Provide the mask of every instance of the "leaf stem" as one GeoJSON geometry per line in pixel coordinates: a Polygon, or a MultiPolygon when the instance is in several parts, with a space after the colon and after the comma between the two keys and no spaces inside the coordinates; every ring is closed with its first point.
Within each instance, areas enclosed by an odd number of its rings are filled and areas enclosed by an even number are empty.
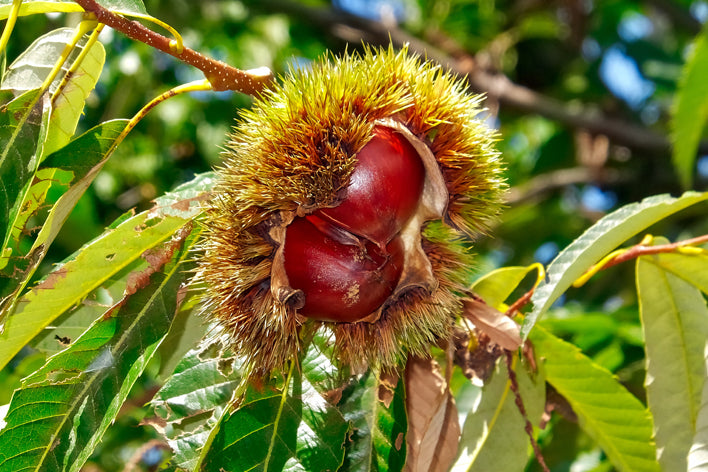
{"type": "Polygon", "coordinates": [[[582,286],[592,277],[600,271],[630,260],[643,256],[663,253],[678,252],[686,254],[703,254],[707,253],[706,249],[693,247],[704,243],[708,243],[708,234],[705,235],[673,243],[658,245],[651,245],[654,238],[652,235],[646,235],[640,243],[627,249],[620,249],[612,252],[590,268],[579,278],[572,285],[577,288],[582,286]]]}
{"type": "Polygon", "coordinates": [[[21,4],[23,0],[14,0],[9,14],[1,37],[0,38],[0,53],[4,52],[8,43],[18,17],[21,4]]]}
{"type": "Polygon", "coordinates": [[[142,42],[174,57],[201,70],[215,91],[233,90],[250,95],[256,95],[263,91],[273,80],[273,76],[270,70],[266,68],[260,68],[249,71],[239,70],[223,62],[209,58],[198,52],[186,47],[180,47],[179,43],[149,29],[138,22],[129,20],[101,6],[94,0],[75,0],[85,11],[94,14],[99,22],[107,25],[121,32],[130,38],[142,42]]]}

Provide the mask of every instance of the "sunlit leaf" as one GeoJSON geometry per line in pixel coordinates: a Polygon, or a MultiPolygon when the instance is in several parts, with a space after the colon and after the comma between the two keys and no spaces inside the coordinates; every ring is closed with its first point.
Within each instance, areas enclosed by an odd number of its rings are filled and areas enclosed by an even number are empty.
{"type": "Polygon", "coordinates": [[[174,454],[170,463],[170,470],[192,471],[197,464],[201,448],[206,444],[213,428],[217,425],[241,379],[241,365],[237,357],[222,354],[223,347],[218,340],[207,340],[198,347],[188,352],[180,362],[172,375],[150,403],[156,417],[147,421],[158,429],[166,439],[174,454]]]}
{"type": "MultiPolygon", "coordinates": [[[[647,371],[646,384],[648,405],[653,415],[658,458],[663,470],[686,470],[687,456],[695,432],[703,387],[706,377],[704,349],[708,340],[708,309],[703,295],[690,281],[690,274],[676,275],[663,269],[660,261],[665,254],[641,257],[637,262],[637,285],[645,343],[647,371]]],[[[708,271],[708,265],[704,265],[703,272],[708,271]]],[[[692,256],[680,256],[687,260],[692,256]]],[[[680,263],[674,267],[680,270],[680,263]]]]}
{"type": "Polygon", "coordinates": [[[322,387],[328,385],[326,378],[336,379],[338,370],[331,362],[330,358],[322,353],[316,343],[311,343],[300,368],[291,365],[284,382],[280,381],[272,382],[259,388],[249,387],[248,391],[235,410],[227,412],[216,434],[209,443],[209,449],[201,463],[202,470],[257,470],[267,471],[296,470],[336,470],[341,466],[344,453],[344,444],[349,426],[338,410],[324,396],[329,390],[321,391],[322,387]]]}
{"type": "Polygon", "coordinates": [[[708,295],[708,254],[703,253],[699,254],[683,254],[679,252],[673,252],[669,253],[664,253],[659,257],[653,258],[652,262],[663,270],[672,274],[686,281],[695,286],[706,295],[708,295]]]}
{"type": "Polygon", "coordinates": [[[38,257],[34,254],[22,254],[13,235],[16,230],[14,223],[18,215],[24,211],[23,204],[26,195],[30,188],[42,151],[50,109],[46,96],[40,99],[37,91],[29,91],[0,108],[0,227],[2,242],[0,249],[0,329],[8,310],[7,306],[12,306],[19,289],[15,281],[22,278],[22,269],[18,270],[13,262],[24,258],[31,259],[38,257]]]}
{"type": "Polygon", "coordinates": [[[182,305],[173,322],[173,328],[163,342],[159,351],[161,361],[158,379],[163,380],[170,376],[184,356],[197,345],[202,338],[211,330],[206,318],[200,315],[201,292],[197,290],[192,290],[182,305]]]}
{"type": "Polygon", "coordinates": [[[181,230],[176,237],[154,251],[150,270],[132,274],[123,298],[67,349],[49,359],[43,368],[24,380],[21,389],[15,392],[5,420],[7,424],[0,432],[0,471],[35,470],[56,470],[79,471],[117,414],[136,380],[141,374],[167,332],[186,290],[185,282],[190,268],[189,252],[197,234],[190,235],[191,223],[181,230]]]}
{"type": "Polygon", "coordinates": [[[374,372],[369,371],[344,389],[340,409],[353,428],[347,448],[343,470],[367,472],[380,471],[397,472],[403,470],[406,456],[406,445],[407,419],[405,409],[405,386],[403,381],[396,382],[395,386],[391,386],[392,380],[385,377],[379,380],[374,372]]]}
{"type": "MultiPolygon", "coordinates": [[[[56,12],[80,12],[84,10],[72,0],[23,0],[21,6],[19,13],[20,16],[43,13],[56,12]]],[[[142,0],[100,0],[99,3],[103,6],[111,10],[121,13],[132,13],[147,14],[142,0]]],[[[11,8],[12,0],[0,0],[0,20],[7,18],[11,8]]]]}
{"type": "Polygon", "coordinates": [[[708,193],[687,192],[680,197],[676,198],[666,195],[660,195],[647,198],[638,203],[627,205],[604,217],[587,230],[556,257],[547,269],[547,281],[538,286],[532,298],[533,311],[527,315],[522,326],[522,335],[526,337],[539,316],[546,311],[559,296],[579,277],[589,268],[604,256],[624,242],[658,221],[689,206],[708,199],[708,193]]]}
{"type": "MultiPolygon", "coordinates": [[[[467,413],[460,441],[460,453],[451,471],[486,471],[495,470],[504,471],[523,470],[528,460],[528,449],[529,439],[525,431],[525,421],[515,403],[514,395],[511,389],[506,363],[502,360],[498,363],[495,371],[488,383],[481,389],[481,400],[475,402],[473,409],[467,413]]],[[[530,421],[534,424],[538,424],[545,404],[545,380],[542,371],[535,374],[529,373],[527,365],[517,363],[516,370],[519,387],[530,421]]]]}
{"type": "MultiPolygon", "coordinates": [[[[708,471],[708,378],[703,386],[702,397],[700,408],[698,412],[696,424],[696,429],[688,455],[688,472],[704,472],[708,471]]],[[[706,359],[703,364],[708,366],[708,359],[706,359]]]]}
{"type": "MultiPolygon", "coordinates": [[[[12,271],[12,275],[0,280],[0,288],[15,297],[24,288],[36,269],[73,208],[109,156],[110,148],[125,126],[123,119],[104,123],[90,130],[53,155],[36,174],[22,204],[22,212],[18,214],[12,224],[10,235],[11,244],[8,248],[19,255],[10,259],[6,272],[12,271]],[[37,215],[38,210],[44,206],[47,193],[51,189],[56,189],[64,193],[47,214],[37,215]],[[34,241],[28,241],[26,225],[31,217],[35,217],[35,223],[42,226],[34,241]],[[26,242],[32,258],[22,254],[21,246],[26,242]]],[[[14,308],[13,300],[8,295],[7,302],[0,307],[2,313],[9,314],[14,308]]]]}
{"type": "Polygon", "coordinates": [[[699,144],[705,126],[708,121],[708,26],[705,26],[692,45],[691,55],[684,67],[672,111],[671,123],[673,147],[673,161],[681,182],[684,188],[690,188],[699,144]]]}
{"type": "MultiPolygon", "coordinates": [[[[135,273],[150,268],[148,263],[144,258],[139,258],[128,265],[123,269],[110,277],[79,303],[54,320],[28,343],[31,347],[44,353],[48,356],[64,350],[66,346],[75,340],[109,308],[119,301],[123,296],[131,273],[135,273]]],[[[165,345],[163,340],[161,348],[165,345]]],[[[172,325],[175,326],[176,319],[172,325]]]]}
{"type": "MultiPolygon", "coordinates": [[[[79,119],[83,111],[85,101],[97,82],[105,60],[105,51],[100,42],[94,42],[89,48],[78,68],[67,78],[66,74],[86,45],[88,37],[83,37],[72,51],[49,88],[49,93],[53,95],[52,111],[43,155],[46,156],[69,142],[75,131],[79,119]],[[62,89],[56,93],[61,84],[62,89]]],[[[41,86],[61,56],[66,45],[70,44],[75,33],[74,28],[60,28],[44,35],[37,39],[10,65],[2,83],[2,90],[8,90],[17,95],[41,86]]]]}
{"type": "Polygon", "coordinates": [[[523,267],[513,266],[497,269],[481,277],[472,285],[471,289],[482,298],[490,306],[501,309],[502,305],[511,294],[526,277],[529,272],[535,270],[534,266],[523,267]]]}
{"type": "Polygon", "coordinates": [[[544,366],[547,380],[569,403],[578,418],[580,426],[600,445],[614,466],[620,471],[632,472],[641,471],[659,471],[660,467],[656,459],[656,450],[652,437],[652,419],[646,408],[614,378],[610,372],[594,363],[574,346],[552,335],[539,325],[531,331],[530,337],[537,356],[544,366]]]}
{"type": "Polygon", "coordinates": [[[0,369],[4,366],[19,350],[56,318],[84,299],[105,281],[142,256],[149,256],[150,250],[172,236],[172,234],[201,212],[200,200],[204,198],[213,181],[212,174],[203,174],[158,199],[154,208],[122,221],[85,246],[78,253],[52,272],[40,283],[23,296],[13,316],[8,319],[5,331],[0,337],[0,369]]]}

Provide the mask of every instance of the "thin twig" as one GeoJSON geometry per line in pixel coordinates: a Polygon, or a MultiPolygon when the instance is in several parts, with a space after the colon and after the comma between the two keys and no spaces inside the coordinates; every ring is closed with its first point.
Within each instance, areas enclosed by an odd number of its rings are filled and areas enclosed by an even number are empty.
{"type": "Polygon", "coordinates": [[[539,446],[533,435],[533,426],[530,421],[519,390],[518,381],[513,366],[513,352],[506,350],[505,353],[507,369],[510,382],[510,387],[515,397],[515,403],[525,422],[525,430],[530,440],[536,459],[544,472],[551,472],[546,464],[539,446]]]}
{"type": "Polygon", "coordinates": [[[237,69],[223,62],[209,58],[198,52],[187,47],[176,48],[169,38],[155,32],[135,21],[129,20],[101,6],[94,0],[75,0],[85,11],[93,14],[99,22],[111,27],[132,39],[142,42],[201,70],[212,85],[212,89],[216,91],[232,90],[251,95],[257,95],[273,81],[273,75],[266,67],[251,71],[245,71],[237,69]]]}

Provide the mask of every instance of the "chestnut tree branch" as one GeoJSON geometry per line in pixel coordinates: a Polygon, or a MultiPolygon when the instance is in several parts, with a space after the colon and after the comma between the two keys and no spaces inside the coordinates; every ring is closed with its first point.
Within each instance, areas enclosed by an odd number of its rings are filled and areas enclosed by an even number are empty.
{"type": "MultiPolygon", "coordinates": [[[[397,27],[365,19],[330,8],[313,7],[287,0],[262,0],[257,7],[269,12],[280,11],[312,24],[340,39],[354,43],[364,42],[384,46],[393,43],[397,48],[407,44],[410,50],[428,59],[435,61],[456,74],[466,76],[472,89],[478,92],[484,92],[504,106],[522,112],[540,115],[573,128],[583,129],[593,134],[605,135],[614,143],[650,154],[665,154],[671,151],[671,143],[666,135],[606,115],[596,108],[586,105],[571,105],[516,84],[503,74],[491,72],[481,67],[473,56],[457,48],[444,50],[411,35],[397,27]]],[[[703,154],[708,153],[708,142],[702,142],[697,152],[703,154]]]]}
{"type": "Polygon", "coordinates": [[[215,91],[231,90],[251,95],[257,95],[274,80],[272,73],[266,68],[261,68],[251,71],[245,71],[237,69],[223,62],[209,58],[198,52],[187,47],[177,48],[170,39],[149,29],[138,22],[129,20],[101,6],[94,0],[75,0],[85,11],[94,15],[98,21],[124,34],[130,38],[144,43],[157,49],[201,70],[215,91]]]}

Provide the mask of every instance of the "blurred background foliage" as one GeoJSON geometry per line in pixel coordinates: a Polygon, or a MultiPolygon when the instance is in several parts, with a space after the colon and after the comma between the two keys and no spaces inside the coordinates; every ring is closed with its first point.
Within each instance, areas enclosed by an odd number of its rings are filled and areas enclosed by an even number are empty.
{"type": "MultiPolygon", "coordinates": [[[[667,121],[691,42],[708,17],[708,2],[704,0],[495,0],[339,0],[327,1],[261,0],[145,0],[147,12],[179,29],[189,47],[243,69],[266,66],[282,75],[330,51],[334,54],[360,49],[363,41],[376,44],[409,42],[412,50],[437,60],[460,74],[468,74],[473,91],[488,93],[486,121],[500,132],[499,146],[506,162],[511,189],[507,208],[491,234],[475,243],[478,276],[500,266],[546,263],[602,215],[625,204],[658,193],[682,191],[671,163],[667,121]]],[[[151,200],[198,173],[219,165],[220,147],[240,108],[250,105],[250,97],[226,92],[182,95],[161,104],[145,118],[118,149],[70,217],[46,261],[43,273],[102,231],[103,227],[130,208],[147,209],[151,200]]],[[[555,333],[569,339],[599,363],[614,372],[631,391],[643,396],[644,369],[642,340],[631,263],[601,273],[582,289],[571,290],[541,322],[555,333]]],[[[199,72],[143,44],[136,43],[107,28],[100,38],[107,48],[107,63],[80,123],[80,132],[107,119],[132,117],[149,99],[175,85],[201,78],[199,72]]],[[[157,386],[157,367],[145,374],[141,384],[85,470],[123,471],[135,453],[148,458],[147,441],[155,436],[151,429],[139,427],[143,405],[157,386]]],[[[582,434],[559,399],[552,427],[541,432],[540,442],[552,471],[612,470],[595,444],[582,434]]],[[[8,50],[8,63],[43,32],[79,21],[76,15],[38,15],[20,18],[8,50]]],[[[708,233],[707,206],[696,206],[651,231],[674,240],[708,233]]],[[[14,384],[43,361],[35,356],[25,357],[0,374],[0,404],[7,403],[14,384]]],[[[695,168],[694,189],[708,189],[708,147],[703,145],[695,168]]],[[[532,460],[527,470],[538,470],[532,460]]]]}

